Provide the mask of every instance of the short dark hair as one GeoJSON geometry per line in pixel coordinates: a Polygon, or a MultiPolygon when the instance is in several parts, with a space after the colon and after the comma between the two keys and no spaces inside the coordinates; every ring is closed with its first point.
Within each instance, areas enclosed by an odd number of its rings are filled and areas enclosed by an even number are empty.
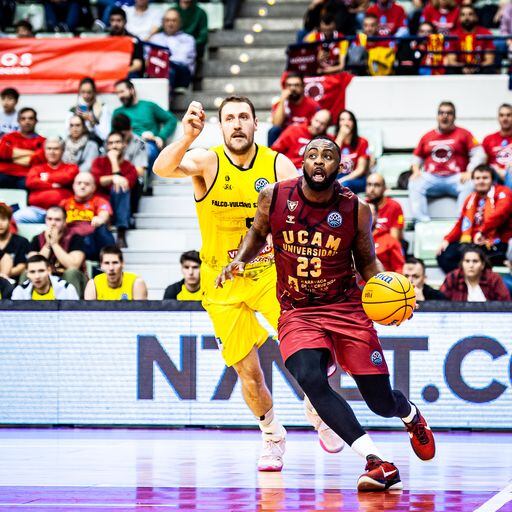
{"type": "Polygon", "coordinates": [[[120,132],[132,129],[131,128],[131,121],[129,117],[123,113],[119,113],[113,117],[112,122],[112,132],[120,132]]]}
{"type": "Polygon", "coordinates": [[[414,257],[412,256],[406,257],[405,264],[417,264],[421,265],[422,268],[424,273],[425,273],[426,267],[423,259],[414,257]]]}
{"type": "Polygon", "coordinates": [[[476,8],[472,5],[468,4],[470,5],[461,5],[460,8],[460,13],[461,13],[463,9],[468,8],[472,10],[478,18],[478,14],[476,8]]]}
{"type": "Polygon", "coordinates": [[[124,78],[126,79],[121,79],[117,81],[114,83],[114,87],[117,87],[118,85],[125,84],[129,90],[135,90],[135,86],[131,80],[124,78]]]}
{"type": "Polygon", "coordinates": [[[419,23],[418,28],[422,26],[423,25],[427,25],[432,29],[434,33],[437,33],[437,30],[433,23],[432,23],[428,21],[423,21],[419,23]]]}
{"type": "Polygon", "coordinates": [[[249,105],[252,114],[254,119],[256,118],[256,114],[254,105],[248,97],[242,96],[237,96],[233,95],[225,98],[220,105],[218,111],[218,116],[221,121],[221,116],[222,110],[226,104],[231,102],[238,103],[245,103],[249,105]]]}
{"type": "Polygon", "coordinates": [[[503,108],[505,108],[512,109],[512,105],[508,103],[504,103],[500,105],[498,111],[502,109],[503,108]]]}
{"type": "Polygon", "coordinates": [[[123,134],[118,131],[111,131],[108,135],[106,139],[107,142],[108,140],[113,135],[118,135],[123,141],[124,139],[123,134]]]}
{"type": "Polygon", "coordinates": [[[93,78],[89,77],[85,77],[81,79],[79,83],[79,90],[83,85],[87,84],[91,85],[92,88],[95,94],[97,91],[97,89],[96,84],[93,78]]]}
{"type": "Polygon", "coordinates": [[[51,266],[50,263],[46,257],[40,254],[36,254],[31,256],[27,259],[27,266],[31,263],[35,263],[44,262],[48,268],[51,266]]]}
{"type": "Polygon", "coordinates": [[[0,218],[6,218],[10,221],[12,217],[12,210],[10,206],[5,203],[1,202],[0,203],[0,218]]]}
{"type": "Polygon", "coordinates": [[[47,210],[46,214],[51,210],[57,210],[61,212],[63,216],[64,219],[66,219],[67,213],[65,209],[62,206],[58,205],[53,205],[55,206],[50,206],[47,210]]]}
{"type": "Polygon", "coordinates": [[[376,22],[379,19],[377,15],[372,13],[365,13],[364,17],[365,19],[367,18],[374,19],[376,22]]]}
{"type": "Polygon", "coordinates": [[[331,138],[326,135],[318,135],[311,139],[310,141],[306,146],[304,154],[307,150],[310,145],[315,141],[320,140],[324,140],[332,144],[334,147],[338,156],[338,159],[341,159],[341,151],[339,147],[331,138]]]}
{"type": "Polygon", "coordinates": [[[320,21],[320,22],[326,24],[330,24],[335,23],[335,18],[332,12],[326,12],[321,16],[320,21]]]}
{"type": "Polygon", "coordinates": [[[494,182],[496,176],[495,173],[494,168],[489,165],[485,164],[481,164],[477,166],[476,166],[471,173],[471,177],[473,180],[476,171],[477,172],[486,172],[490,174],[494,182]]]}
{"type": "Polygon", "coordinates": [[[185,261],[192,261],[200,265],[201,265],[201,260],[199,252],[195,250],[190,250],[192,251],[187,251],[180,255],[180,264],[183,265],[185,261]]]}
{"type": "Polygon", "coordinates": [[[454,115],[456,115],[456,108],[453,102],[449,101],[443,101],[439,103],[438,109],[442,107],[443,106],[447,106],[452,108],[454,112],[454,115]]]}
{"type": "Polygon", "coordinates": [[[113,16],[118,15],[116,16],[121,16],[126,23],[127,19],[126,13],[121,7],[115,6],[110,10],[109,19],[113,16]]]}
{"type": "Polygon", "coordinates": [[[6,88],[1,91],[0,96],[2,99],[8,97],[12,98],[17,102],[18,100],[20,95],[18,91],[14,88],[6,88]]]}
{"type": "Polygon", "coordinates": [[[105,255],[110,254],[117,255],[122,263],[124,260],[122,251],[117,246],[113,245],[109,245],[104,247],[100,250],[99,257],[100,265],[105,255]]]}
{"type": "Polygon", "coordinates": [[[287,74],[284,80],[284,84],[290,78],[296,78],[300,79],[301,82],[304,83],[304,79],[303,75],[297,72],[293,71],[288,73],[287,74]]]}
{"type": "Polygon", "coordinates": [[[34,115],[37,122],[37,113],[35,109],[30,107],[24,107],[18,111],[18,118],[19,120],[20,116],[26,112],[32,112],[34,115]]]}
{"type": "Polygon", "coordinates": [[[20,28],[24,28],[31,32],[33,32],[33,27],[31,23],[27,20],[26,19],[22,19],[15,23],[14,26],[15,29],[20,28]]]}

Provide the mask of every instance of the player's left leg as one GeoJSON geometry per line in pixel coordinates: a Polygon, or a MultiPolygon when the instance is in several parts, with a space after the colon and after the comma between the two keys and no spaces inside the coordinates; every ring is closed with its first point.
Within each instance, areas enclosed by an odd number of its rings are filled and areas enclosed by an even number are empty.
{"type": "Polygon", "coordinates": [[[412,447],[417,456],[423,460],[431,460],[435,455],[435,442],[433,434],[427,422],[420,412],[417,407],[406,398],[401,391],[391,389],[390,380],[388,375],[377,375],[352,375],[363,398],[369,407],[375,414],[385,417],[399,417],[403,422],[409,434],[412,447]]]}

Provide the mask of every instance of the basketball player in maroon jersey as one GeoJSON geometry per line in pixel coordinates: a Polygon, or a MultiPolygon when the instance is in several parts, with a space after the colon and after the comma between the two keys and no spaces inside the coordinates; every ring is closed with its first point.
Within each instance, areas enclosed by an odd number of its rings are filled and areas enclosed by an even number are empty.
{"type": "Polygon", "coordinates": [[[336,362],[353,377],[368,407],[379,416],[401,418],[409,434],[413,450],[420,459],[429,460],[435,456],[435,442],[430,428],[418,409],[398,390],[392,390],[383,351],[372,323],[362,310],[360,289],[356,285],[356,270],[366,281],[384,269],[376,258],[371,230],[372,222],[370,208],[347,188],[341,187],[336,180],[340,165],[340,150],[334,142],[325,137],[317,137],[308,144],[304,155],[303,176],[266,186],[260,194],[254,223],[242,242],[236,257],[217,278],[217,286],[243,272],[245,264],[255,258],[271,233],[275,250],[277,274],[277,292],[281,307],[279,326],[280,349],[286,366],[298,382],[325,423],[366,460],[365,472],[358,478],[358,491],[378,491],[403,488],[399,473],[393,462],[386,462],[371,438],[364,431],[347,402],[329,386],[328,375],[334,371],[336,362]]]}

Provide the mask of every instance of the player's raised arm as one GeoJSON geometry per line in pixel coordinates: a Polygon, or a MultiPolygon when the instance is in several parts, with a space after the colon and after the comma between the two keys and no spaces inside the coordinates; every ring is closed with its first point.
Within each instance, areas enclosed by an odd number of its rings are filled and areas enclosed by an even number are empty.
{"type": "Polygon", "coordinates": [[[201,103],[192,100],[182,121],[184,133],[182,138],[172,143],[161,151],[154,163],[153,168],[153,172],[161,177],[176,177],[199,176],[203,174],[204,167],[208,160],[207,158],[208,151],[201,148],[196,148],[192,151],[188,151],[191,145],[200,134],[203,129],[205,122],[205,114],[201,103]]]}
{"type": "Polygon", "coordinates": [[[242,273],[246,263],[250,262],[256,257],[267,242],[267,237],[270,232],[269,212],[274,188],[274,183],[266,186],[259,194],[258,199],[258,206],[252,226],[247,233],[241,243],[236,256],[230,264],[223,268],[221,273],[216,280],[216,286],[221,287],[226,280],[232,279],[238,274],[242,273]]]}
{"type": "Polygon", "coordinates": [[[358,230],[353,247],[353,255],[356,268],[366,282],[377,273],[385,271],[376,256],[374,242],[372,234],[372,216],[371,211],[368,205],[360,200],[358,211],[358,230]]]}

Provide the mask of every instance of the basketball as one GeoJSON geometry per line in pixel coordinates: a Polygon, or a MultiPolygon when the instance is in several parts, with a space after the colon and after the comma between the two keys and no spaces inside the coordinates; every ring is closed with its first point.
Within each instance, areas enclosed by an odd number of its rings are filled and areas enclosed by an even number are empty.
{"type": "Polygon", "coordinates": [[[371,278],[366,284],[363,290],[362,297],[362,302],[363,308],[368,317],[375,322],[384,325],[399,325],[406,320],[410,318],[414,311],[416,300],[414,287],[408,279],[399,273],[391,272],[382,272],[371,278]]]}

